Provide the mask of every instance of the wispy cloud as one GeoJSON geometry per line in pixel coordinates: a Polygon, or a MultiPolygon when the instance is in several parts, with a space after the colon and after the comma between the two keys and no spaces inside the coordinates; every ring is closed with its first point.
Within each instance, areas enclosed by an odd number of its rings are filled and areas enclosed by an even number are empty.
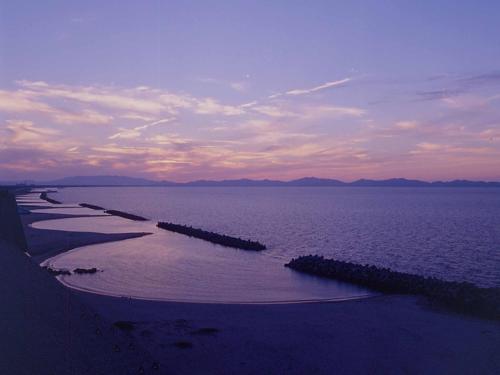
{"type": "MultiPolygon", "coordinates": [[[[350,84],[349,78],[306,88],[292,89],[271,97],[248,98],[241,103],[210,97],[143,86],[129,87],[53,84],[41,81],[20,81],[14,89],[0,91],[0,170],[39,175],[69,174],[76,169],[83,173],[133,173],[149,177],[179,180],[197,178],[260,177],[290,178],[313,174],[349,179],[349,176],[370,177],[387,169],[391,171],[419,170],[425,176],[423,165],[428,165],[435,158],[444,172],[453,160],[470,165],[493,165],[495,156],[499,156],[498,110],[493,104],[499,93],[492,89],[482,95],[476,92],[441,96],[435,103],[407,102],[395,111],[363,106],[358,97],[353,100],[348,91],[336,102],[328,95],[307,95],[350,84]]],[[[426,82],[426,86],[445,85],[448,77],[426,82]]]]}
{"type": "Polygon", "coordinates": [[[469,76],[461,77],[457,79],[457,82],[467,86],[490,85],[500,85],[500,71],[493,71],[485,73],[469,76]]]}
{"type": "Polygon", "coordinates": [[[411,152],[413,153],[432,152],[442,150],[447,148],[449,146],[445,145],[427,142],[421,142],[423,143],[418,143],[416,146],[417,149],[411,152]]]}
{"type": "Polygon", "coordinates": [[[246,80],[230,81],[215,78],[209,77],[204,77],[202,78],[196,78],[195,80],[199,82],[210,84],[214,84],[219,86],[223,86],[231,89],[235,91],[242,92],[246,91],[249,87],[250,86],[250,82],[246,80]]]}
{"type": "Polygon", "coordinates": [[[334,81],[327,82],[321,85],[315,87],[304,89],[295,89],[285,92],[286,95],[301,95],[308,94],[326,89],[342,85],[352,80],[349,78],[345,78],[345,79],[334,81]]]}
{"type": "Polygon", "coordinates": [[[491,141],[500,140],[500,123],[497,127],[493,128],[489,128],[485,130],[480,133],[480,137],[489,141],[491,141]]]}
{"type": "Polygon", "coordinates": [[[242,81],[239,81],[235,82],[231,82],[229,85],[232,89],[236,91],[243,92],[247,90],[249,85],[248,82],[242,81]]]}
{"type": "Polygon", "coordinates": [[[197,100],[196,105],[194,111],[199,114],[215,115],[220,114],[228,116],[232,116],[241,115],[245,113],[245,111],[242,107],[227,105],[220,104],[217,100],[210,98],[204,98],[206,99],[197,100]]]}
{"type": "Polygon", "coordinates": [[[274,99],[283,96],[288,95],[292,96],[305,95],[319,91],[331,88],[338,86],[341,86],[351,81],[351,78],[347,78],[343,79],[334,81],[330,81],[314,87],[302,89],[292,89],[282,93],[276,93],[269,96],[268,95],[268,99],[274,99]]]}
{"type": "MultiPolygon", "coordinates": [[[[219,113],[231,115],[236,112],[241,113],[242,111],[227,105],[223,105],[213,98],[198,98],[185,94],[177,94],[163,90],[153,89],[145,86],[141,86],[131,89],[101,86],[81,86],[53,85],[43,82],[19,81],[18,84],[26,90],[26,95],[31,98],[38,99],[46,98],[71,100],[80,103],[87,104],[110,110],[126,111],[129,116],[132,111],[136,116],[167,114],[176,114],[181,109],[191,109],[201,113],[219,113]]],[[[25,107],[25,103],[21,102],[18,106],[25,107]]]]}
{"type": "Polygon", "coordinates": [[[435,86],[439,84],[439,87],[434,87],[427,89],[417,91],[417,95],[420,100],[432,101],[437,100],[443,100],[465,95],[465,96],[480,89],[484,89],[500,87],[500,72],[495,71],[473,75],[463,75],[459,76],[445,75],[441,75],[437,78],[427,80],[435,86]]]}
{"type": "Polygon", "coordinates": [[[7,120],[5,128],[10,135],[9,140],[12,144],[22,143],[27,144],[38,143],[43,142],[56,136],[61,133],[55,129],[36,127],[32,121],[20,120],[7,120]]]}
{"type": "Polygon", "coordinates": [[[120,116],[120,117],[124,119],[136,120],[141,121],[146,121],[150,122],[154,120],[154,118],[150,116],[138,114],[136,113],[125,113],[120,116]]]}
{"type": "Polygon", "coordinates": [[[36,98],[44,98],[42,97],[68,99],[78,102],[92,104],[107,108],[156,114],[167,111],[173,111],[178,105],[178,101],[176,96],[174,101],[160,100],[159,94],[154,98],[145,96],[145,91],[140,88],[132,89],[119,89],[108,87],[85,87],[61,85],[52,85],[42,82],[18,81],[22,88],[31,90],[29,95],[36,98]]]}
{"type": "Polygon", "coordinates": [[[64,124],[73,124],[77,123],[82,124],[107,124],[113,121],[113,116],[103,114],[96,111],[87,109],[79,113],[75,113],[59,111],[55,111],[51,113],[52,117],[56,122],[64,124]]]}
{"type": "Polygon", "coordinates": [[[363,109],[358,107],[344,107],[328,105],[321,105],[317,106],[306,106],[303,111],[302,117],[308,119],[320,118],[325,117],[331,118],[342,117],[359,117],[363,116],[367,112],[363,109]]]}
{"type": "Polygon", "coordinates": [[[418,91],[417,94],[419,100],[428,101],[441,100],[445,99],[459,95],[465,91],[464,89],[435,89],[437,90],[418,91]]]}
{"type": "Polygon", "coordinates": [[[23,91],[10,91],[0,90],[0,111],[4,112],[13,113],[38,112],[43,112],[47,113],[53,110],[49,105],[44,103],[38,102],[33,99],[29,92],[23,91]]]}
{"type": "Polygon", "coordinates": [[[395,125],[396,128],[404,130],[412,130],[417,128],[418,126],[418,125],[417,121],[397,121],[395,125]]]}
{"type": "Polygon", "coordinates": [[[168,119],[163,119],[129,129],[120,128],[118,132],[110,136],[109,139],[118,139],[116,138],[130,139],[137,138],[141,136],[143,130],[148,129],[148,128],[173,121],[173,118],[166,118],[168,119]]]}
{"type": "Polygon", "coordinates": [[[253,105],[252,110],[265,115],[272,117],[287,117],[298,116],[295,112],[272,105],[262,105],[260,106],[254,106],[253,105]]]}

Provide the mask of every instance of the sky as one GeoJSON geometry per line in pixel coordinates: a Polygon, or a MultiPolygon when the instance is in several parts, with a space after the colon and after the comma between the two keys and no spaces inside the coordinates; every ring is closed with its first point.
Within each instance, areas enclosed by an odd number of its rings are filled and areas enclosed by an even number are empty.
{"type": "Polygon", "coordinates": [[[200,179],[269,178],[286,180],[308,176],[350,180],[400,177],[430,180],[475,179],[500,181],[500,2],[496,1],[255,1],[50,1],[0,0],[0,180],[46,180],[75,175],[123,175],[161,180],[184,181],[200,179]]]}

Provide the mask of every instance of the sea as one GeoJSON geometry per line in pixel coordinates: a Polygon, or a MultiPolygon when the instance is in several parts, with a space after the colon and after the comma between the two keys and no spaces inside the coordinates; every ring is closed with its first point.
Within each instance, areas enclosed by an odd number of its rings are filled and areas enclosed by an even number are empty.
{"type": "Polygon", "coordinates": [[[349,298],[366,295],[373,292],[347,284],[327,281],[287,269],[283,265],[296,256],[313,254],[330,258],[455,281],[467,281],[483,287],[500,287],[500,188],[320,187],[68,187],[49,196],[68,204],[85,202],[144,216],[153,222],[164,221],[193,226],[205,230],[258,241],[266,245],[268,249],[259,253],[226,248],[158,229],[155,235],[124,241],[83,247],[65,254],[54,261],[60,266],[96,266],[105,270],[98,276],[71,277],[71,286],[100,293],[149,299],[178,300],[201,302],[226,302],[257,303],[349,298]]]}

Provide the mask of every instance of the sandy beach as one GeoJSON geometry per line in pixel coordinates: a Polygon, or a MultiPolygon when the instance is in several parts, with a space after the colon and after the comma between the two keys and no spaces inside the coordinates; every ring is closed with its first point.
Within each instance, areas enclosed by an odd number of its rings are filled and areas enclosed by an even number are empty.
{"type": "MultiPolygon", "coordinates": [[[[2,314],[8,318],[2,320],[4,334],[0,342],[3,358],[0,362],[1,373],[32,374],[59,373],[78,374],[111,373],[116,374],[141,373],[142,369],[161,374],[468,374],[497,374],[500,367],[500,323],[457,314],[430,306],[425,297],[386,295],[349,301],[283,304],[212,304],[163,302],[105,296],[67,289],[36,264],[47,258],[77,247],[105,241],[117,241],[145,234],[68,232],[31,228],[30,224],[43,220],[76,217],[59,213],[32,213],[21,216],[31,259],[13,245],[1,244],[0,256],[5,270],[2,274],[2,314]],[[115,322],[122,322],[122,329],[112,328],[115,322]]],[[[26,204],[28,210],[43,208],[26,204]]],[[[47,209],[54,205],[46,204],[47,209]]]]}

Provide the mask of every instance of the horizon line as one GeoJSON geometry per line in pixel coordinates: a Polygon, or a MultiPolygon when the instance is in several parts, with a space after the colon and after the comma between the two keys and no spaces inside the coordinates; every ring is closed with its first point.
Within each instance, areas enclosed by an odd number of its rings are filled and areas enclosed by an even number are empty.
{"type": "MultiPolygon", "coordinates": [[[[177,181],[165,179],[160,180],[141,177],[135,177],[124,175],[79,175],[77,176],[68,176],[46,180],[36,180],[24,179],[22,180],[0,181],[0,184],[13,185],[11,184],[32,186],[53,185],[58,182],[63,182],[70,179],[90,179],[109,178],[137,180],[142,180],[144,183],[151,182],[152,185],[166,183],[181,185],[206,182],[207,183],[241,182],[245,181],[252,182],[272,182],[285,184],[295,182],[306,180],[310,180],[336,182],[348,185],[351,184],[364,181],[371,182],[382,182],[399,181],[431,184],[436,183],[451,183],[455,182],[474,183],[500,183],[500,180],[472,179],[463,178],[447,179],[423,180],[417,178],[397,177],[383,178],[379,179],[375,178],[359,178],[354,180],[346,181],[337,178],[325,177],[307,176],[291,179],[259,178],[258,179],[245,177],[239,178],[211,179],[202,178],[185,181],[177,181]]],[[[109,185],[96,183],[86,185],[103,186],[115,186],[115,184],[109,185]]],[[[127,186],[136,186],[134,183],[127,186]]],[[[80,186],[82,185],[76,184],[73,186],[80,186]]],[[[128,184],[122,184],[123,187],[128,184]]],[[[143,184],[142,186],[148,186],[143,184]]]]}

